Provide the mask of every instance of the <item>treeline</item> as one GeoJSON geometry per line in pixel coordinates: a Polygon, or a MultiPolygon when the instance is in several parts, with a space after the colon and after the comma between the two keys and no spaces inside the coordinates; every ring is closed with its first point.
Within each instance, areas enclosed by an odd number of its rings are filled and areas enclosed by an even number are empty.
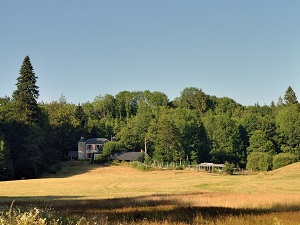
{"type": "Polygon", "coordinates": [[[38,103],[39,90],[36,84],[37,80],[29,57],[26,55],[20,70],[20,75],[17,79],[17,87],[11,97],[0,97],[0,180],[5,180],[37,177],[44,172],[55,173],[59,168],[60,162],[67,159],[68,152],[77,150],[77,143],[81,136],[88,138],[97,137],[114,138],[118,142],[111,142],[106,149],[110,154],[116,151],[135,151],[146,150],[148,155],[147,161],[187,163],[211,162],[218,163],[228,162],[238,167],[256,170],[268,170],[280,167],[299,160],[300,146],[300,105],[292,88],[288,87],[283,98],[279,97],[278,102],[265,105],[244,106],[227,97],[220,98],[206,94],[201,89],[194,87],[187,87],[182,91],[180,96],[172,101],[162,92],[139,91],[133,92],[123,91],[114,96],[109,94],[96,96],[93,102],[88,102],[81,104],[68,103],[63,94],[59,100],[48,103],[38,103]]]}

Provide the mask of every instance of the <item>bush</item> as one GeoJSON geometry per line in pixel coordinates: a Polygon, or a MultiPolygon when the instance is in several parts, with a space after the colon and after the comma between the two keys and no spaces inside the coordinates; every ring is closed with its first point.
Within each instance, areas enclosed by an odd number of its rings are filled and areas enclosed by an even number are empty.
{"type": "Polygon", "coordinates": [[[108,157],[105,155],[101,154],[100,153],[94,161],[96,163],[104,163],[108,161],[108,157]]]}
{"type": "Polygon", "coordinates": [[[121,163],[117,160],[113,160],[111,163],[111,165],[116,165],[117,166],[121,163]]]}
{"type": "Polygon", "coordinates": [[[298,161],[298,157],[297,156],[290,153],[279,153],[279,154],[274,156],[273,159],[273,169],[277,169],[288,165],[294,163],[298,161]]]}
{"type": "Polygon", "coordinates": [[[150,167],[145,164],[138,161],[134,161],[130,163],[130,165],[131,167],[142,171],[146,171],[150,170],[150,167]]]}
{"type": "Polygon", "coordinates": [[[174,169],[177,170],[184,170],[184,166],[180,165],[181,166],[178,166],[174,169]]]}
{"type": "Polygon", "coordinates": [[[235,168],[234,164],[230,163],[226,161],[223,168],[223,171],[227,173],[227,174],[231,174],[232,175],[234,171],[234,166],[235,168]]]}
{"type": "Polygon", "coordinates": [[[147,154],[145,154],[144,161],[145,164],[150,165],[152,162],[152,158],[147,154]]]}
{"type": "Polygon", "coordinates": [[[247,158],[247,166],[246,166],[248,170],[259,171],[267,171],[271,169],[272,167],[272,157],[270,154],[262,152],[253,152],[249,154],[247,158]]]}

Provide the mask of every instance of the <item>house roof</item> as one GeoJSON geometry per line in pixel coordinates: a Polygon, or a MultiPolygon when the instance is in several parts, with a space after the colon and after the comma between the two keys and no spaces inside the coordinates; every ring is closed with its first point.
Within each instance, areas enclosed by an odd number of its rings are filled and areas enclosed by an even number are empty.
{"type": "Polygon", "coordinates": [[[121,153],[115,153],[113,158],[116,160],[125,161],[133,161],[137,160],[141,157],[143,153],[141,152],[125,152],[121,153]]]}
{"type": "Polygon", "coordinates": [[[78,151],[69,151],[68,154],[68,158],[78,157],[78,151]]]}
{"type": "Polygon", "coordinates": [[[208,163],[200,163],[199,166],[202,167],[216,167],[223,168],[224,166],[224,164],[220,164],[208,163]]]}
{"type": "Polygon", "coordinates": [[[89,144],[103,144],[107,142],[108,140],[105,138],[91,138],[85,141],[87,142],[84,143],[89,144]]]}

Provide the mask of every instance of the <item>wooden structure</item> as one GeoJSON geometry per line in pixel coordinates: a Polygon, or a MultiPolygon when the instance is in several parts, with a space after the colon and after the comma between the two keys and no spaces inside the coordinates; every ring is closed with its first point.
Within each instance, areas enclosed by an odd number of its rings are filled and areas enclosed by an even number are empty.
{"type": "Polygon", "coordinates": [[[208,163],[204,162],[206,163],[202,163],[198,164],[197,169],[198,167],[198,171],[222,171],[224,166],[224,164],[220,164],[208,163]]]}

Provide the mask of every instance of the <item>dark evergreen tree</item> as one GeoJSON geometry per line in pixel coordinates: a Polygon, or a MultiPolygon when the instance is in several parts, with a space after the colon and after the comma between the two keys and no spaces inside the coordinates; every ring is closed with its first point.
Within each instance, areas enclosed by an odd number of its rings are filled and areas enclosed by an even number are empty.
{"type": "Polygon", "coordinates": [[[82,132],[82,135],[85,135],[87,129],[88,121],[88,117],[84,111],[82,106],[81,105],[77,105],[75,113],[75,119],[76,117],[79,123],[79,132],[82,132]]]}
{"type": "Polygon", "coordinates": [[[12,127],[15,131],[12,135],[12,142],[18,142],[18,145],[14,144],[11,145],[11,155],[13,162],[15,178],[23,178],[21,177],[31,178],[36,177],[40,171],[39,168],[41,164],[42,153],[41,151],[42,147],[41,146],[44,141],[44,134],[39,124],[40,122],[40,110],[37,101],[39,94],[38,86],[36,84],[37,77],[35,75],[29,56],[26,56],[20,70],[20,75],[17,79],[17,90],[14,91],[13,96],[14,117],[16,121],[12,127]]]}
{"type": "Polygon", "coordinates": [[[38,106],[37,101],[39,94],[38,86],[36,84],[37,77],[35,75],[29,56],[26,56],[21,67],[20,71],[20,75],[17,79],[17,90],[14,91],[13,96],[14,106],[17,113],[17,120],[24,123],[28,124],[37,123],[38,121],[38,112],[39,110],[38,106]]]}
{"type": "Polygon", "coordinates": [[[290,104],[294,104],[298,102],[297,99],[296,95],[292,88],[289,86],[286,91],[284,97],[285,104],[290,105],[290,104]]]}

